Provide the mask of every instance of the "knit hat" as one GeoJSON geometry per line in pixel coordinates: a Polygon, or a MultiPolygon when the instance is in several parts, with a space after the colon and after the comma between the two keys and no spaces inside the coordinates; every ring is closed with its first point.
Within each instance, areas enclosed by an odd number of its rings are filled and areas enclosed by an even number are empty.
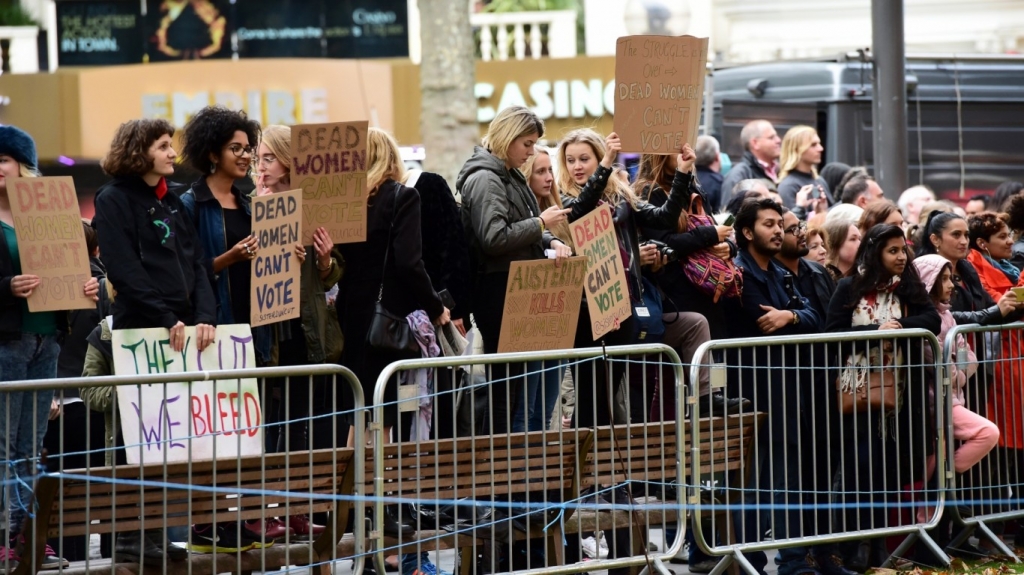
{"type": "Polygon", "coordinates": [[[944,266],[951,265],[950,261],[938,254],[929,254],[917,257],[913,260],[913,264],[916,268],[921,279],[925,286],[927,291],[930,293],[944,266]]]}
{"type": "Polygon", "coordinates": [[[38,171],[38,158],[35,143],[31,136],[24,131],[16,127],[8,125],[0,125],[0,154],[8,155],[20,163],[24,164],[34,171],[38,171]]]}

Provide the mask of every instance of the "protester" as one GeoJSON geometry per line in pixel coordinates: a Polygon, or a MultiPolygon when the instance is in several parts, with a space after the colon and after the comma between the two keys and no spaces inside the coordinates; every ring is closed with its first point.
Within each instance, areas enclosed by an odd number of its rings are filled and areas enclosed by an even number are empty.
{"type": "Polygon", "coordinates": [[[908,240],[912,242],[916,249],[921,245],[928,241],[924,225],[929,219],[933,212],[948,213],[954,213],[949,205],[945,203],[937,201],[933,201],[925,204],[921,209],[919,216],[919,223],[908,228],[908,240]]]}
{"type": "MultiPolygon", "coordinates": [[[[250,316],[251,267],[260,247],[251,232],[251,200],[235,185],[235,181],[249,176],[260,135],[260,125],[242,112],[218,106],[202,108],[184,127],[182,138],[182,161],[202,175],[181,198],[186,210],[195,225],[206,259],[205,263],[213,284],[218,304],[217,322],[222,325],[247,323],[250,316]]],[[[270,361],[270,329],[255,328],[253,332],[253,342],[258,364],[265,365],[270,361]]],[[[294,254],[302,261],[305,257],[305,249],[296,245],[294,254]]]]}
{"type": "Polygon", "coordinates": [[[706,198],[705,209],[710,213],[718,209],[721,205],[722,186],[724,178],[721,174],[721,161],[720,146],[718,140],[709,135],[700,135],[697,140],[695,151],[697,157],[696,164],[696,176],[699,181],[705,198],[706,198]]]}
{"type": "Polygon", "coordinates": [[[828,241],[827,246],[828,258],[825,265],[837,283],[840,279],[847,276],[855,265],[856,257],[861,244],[862,236],[860,230],[856,225],[839,221],[828,223],[824,226],[823,230],[828,241]]]}
{"type": "MultiPolygon", "coordinates": [[[[725,363],[730,366],[728,385],[733,392],[751,401],[753,410],[766,413],[765,430],[755,436],[753,480],[757,490],[744,493],[745,510],[738,511],[735,519],[741,527],[740,541],[759,542],[770,523],[773,538],[785,539],[802,535],[802,511],[786,507],[802,503],[798,424],[803,408],[798,381],[780,367],[795,364],[799,353],[796,346],[784,348],[766,346],[727,350],[725,363]],[[762,513],[764,505],[775,506],[772,511],[762,513]]],[[[736,215],[735,228],[739,251],[735,263],[743,269],[743,289],[741,297],[730,300],[725,309],[731,338],[761,337],[816,333],[820,331],[821,317],[800,292],[791,276],[774,258],[781,251],[783,243],[783,207],[768,198],[745,202],[736,215]]],[[[779,550],[776,561],[780,572],[791,572],[806,567],[806,548],[788,547],[779,550]]],[[[754,569],[763,574],[767,560],[764,552],[752,552],[747,557],[754,569]]]]}
{"type": "Polygon", "coordinates": [[[1017,199],[1023,197],[1018,195],[1012,198],[1007,202],[1004,210],[1007,216],[1007,225],[1016,238],[1013,244],[1012,250],[1011,261],[1016,268],[1024,270],[1024,199],[1017,199]]]}
{"type": "Polygon", "coordinates": [[[895,203],[889,200],[881,200],[869,204],[864,210],[858,223],[858,227],[862,235],[872,228],[876,225],[882,223],[899,226],[902,230],[904,224],[904,220],[901,212],[895,203]]]}
{"type": "MultiPolygon", "coordinates": [[[[203,252],[197,233],[178,196],[168,192],[166,178],[174,173],[174,163],[177,155],[171,144],[175,129],[165,120],[144,119],[126,122],[118,128],[101,168],[113,178],[96,193],[94,224],[98,235],[100,252],[104,254],[109,282],[117,287],[119,296],[111,302],[112,329],[169,328],[169,346],[180,353],[185,347],[185,326],[196,326],[197,349],[204,350],[215,338],[216,301],[203,260],[203,252]]],[[[147,563],[182,559],[188,555],[185,550],[169,544],[161,531],[118,533],[115,549],[118,554],[145,559],[147,563]]],[[[214,536],[220,540],[218,548],[249,549],[257,543],[243,536],[244,529],[218,528],[214,536]]],[[[114,410],[112,397],[107,408],[114,410]]]]}
{"type": "MultiPolygon", "coordinates": [[[[339,362],[344,341],[332,341],[328,335],[331,331],[328,322],[337,322],[336,314],[329,314],[325,293],[337,284],[344,272],[344,261],[338,252],[333,251],[334,242],[325,228],[319,227],[314,231],[310,248],[296,245],[294,249],[300,269],[299,295],[300,317],[271,325],[271,339],[270,364],[281,366],[297,366],[339,362]]],[[[329,416],[336,411],[342,400],[335,396],[333,382],[324,377],[311,378],[292,376],[268,380],[263,391],[264,402],[275,386],[281,391],[281,400],[275,413],[267,414],[266,428],[270,450],[279,452],[332,448],[345,443],[346,430],[329,416]]],[[[261,196],[291,190],[291,128],[274,124],[264,128],[254,161],[257,167],[256,190],[261,196]]],[[[313,524],[306,513],[288,516],[287,525],[277,518],[267,519],[261,530],[256,520],[250,526],[273,539],[291,533],[306,538],[316,537],[325,530],[325,526],[313,524]]]]}
{"type": "Polygon", "coordinates": [[[810,198],[814,205],[811,210],[820,202],[826,208],[835,202],[827,183],[818,174],[817,165],[821,163],[823,150],[820,139],[815,129],[809,126],[800,125],[790,128],[782,138],[778,190],[785,207],[792,209],[797,205],[797,193],[810,185],[810,198]]]}
{"type": "MultiPolygon", "coordinates": [[[[544,124],[528,108],[513,106],[500,111],[490,125],[482,146],[476,147],[457,178],[457,189],[462,199],[462,220],[470,249],[474,293],[473,314],[483,339],[485,353],[495,353],[498,347],[510,264],[514,261],[544,258],[544,249],[552,248],[559,259],[571,256],[571,249],[548,231],[566,219],[567,210],[554,205],[542,211],[519,169],[534,154],[534,146],[544,131],[544,124]]],[[[490,373],[491,383],[487,390],[492,412],[484,421],[477,420],[477,433],[506,433],[511,427],[510,415],[516,410],[515,401],[522,396],[522,366],[514,364],[509,366],[495,366],[490,373]],[[493,420],[494,429],[485,428],[493,420]]]]}
{"type": "Polygon", "coordinates": [[[804,257],[809,260],[822,266],[826,265],[829,253],[827,248],[828,240],[826,232],[820,228],[813,228],[809,227],[807,231],[807,244],[808,254],[804,257]]]}
{"type": "MultiPolygon", "coordinates": [[[[734,229],[730,226],[701,226],[689,231],[686,212],[691,206],[692,199],[683,200],[686,207],[675,229],[642,229],[643,236],[662,242],[674,250],[679,260],[663,266],[657,276],[657,283],[663,294],[663,320],[666,330],[663,342],[677,349],[682,357],[690,358],[703,341],[713,338],[719,339],[725,337],[725,319],[723,306],[710,295],[698,289],[683,272],[683,265],[696,252],[707,250],[724,259],[733,258],[734,246],[727,241],[734,229]]],[[[655,206],[662,206],[669,200],[667,190],[684,198],[686,193],[700,200],[702,207],[708,205],[699,190],[691,186],[690,190],[676,190],[671,187],[682,179],[675,177],[677,158],[670,155],[643,154],[641,158],[637,179],[632,187],[638,196],[655,206]]],[[[727,398],[719,391],[712,392],[709,374],[704,370],[701,374],[700,389],[701,413],[717,415],[741,413],[748,402],[741,398],[727,398]]]]}
{"type": "Polygon", "coordinates": [[[989,208],[989,204],[991,200],[990,196],[986,194],[976,194],[969,199],[964,208],[967,216],[972,216],[987,211],[989,208]]]}
{"type": "Polygon", "coordinates": [[[841,200],[845,204],[851,204],[861,208],[865,208],[870,204],[884,199],[884,193],[875,180],[869,176],[861,175],[853,178],[844,185],[841,200]]]}
{"type": "Polygon", "coordinates": [[[1013,197],[1020,195],[1024,188],[1024,183],[1017,181],[1006,181],[997,186],[994,192],[992,203],[992,209],[999,211],[1006,211],[1008,204],[1013,197]]]}
{"type": "MultiPolygon", "coordinates": [[[[919,453],[924,445],[932,446],[927,430],[926,382],[920,369],[899,370],[895,380],[897,401],[895,408],[885,410],[878,408],[862,410],[844,416],[838,488],[840,504],[853,508],[841,513],[839,528],[845,531],[876,528],[888,524],[887,507],[867,503],[895,502],[905,484],[923,477],[924,466],[908,454],[919,453]]],[[[937,335],[941,329],[941,321],[914,267],[907,265],[910,258],[902,228],[892,225],[880,224],[871,228],[857,251],[856,264],[849,276],[840,280],[829,307],[826,331],[833,332],[876,330],[880,331],[919,328],[926,329],[937,335]]],[[[839,365],[858,365],[861,357],[870,367],[912,365],[922,364],[921,347],[910,340],[888,339],[882,342],[866,344],[843,343],[840,347],[839,365]]],[[[855,571],[880,566],[888,557],[883,538],[870,539],[869,548],[859,553],[849,549],[845,563],[855,571]]],[[[857,394],[868,382],[841,372],[836,384],[836,394],[857,394]]]]}
{"type": "Polygon", "coordinates": [[[826,183],[834,199],[838,199],[841,195],[840,185],[847,173],[851,171],[851,167],[843,162],[830,162],[823,167],[820,172],[820,176],[826,183]]]}
{"type": "Polygon", "coordinates": [[[755,120],[746,124],[739,135],[744,148],[744,153],[740,161],[734,164],[725,177],[722,183],[722,194],[720,207],[724,208],[730,201],[734,193],[734,188],[741,180],[765,178],[773,182],[778,182],[778,159],[780,155],[781,140],[772,124],[765,120],[755,120]]]}
{"type": "MultiPolygon", "coordinates": [[[[656,207],[639,199],[630,187],[617,178],[609,178],[612,164],[621,146],[617,134],[611,133],[605,143],[594,130],[582,129],[566,133],[559,149],[559,182],[565,206],[571,210],[568,218],[570,222],[584,216],[596,207],[599,199],[611,207],[627,278],[630,298],[634,302],[641,301],[643,292],[641,265],[654,263],[656,251],[646,250],[650,261],[642,262],[639,234],[640,229],[675,229],[687,195],[695,156],[687,144],[677,157],[676,173],[669,199],[662,207],[656,207]]],[[[609,386],[613,398],[618,388],[622,364],[613,365],[610,383],[605,381],[608,375],[603,367],[595,366],[595,362],[587,362],[581,365],[577,374],[576,417],[578,426],[606,425],[611,422],[611,414],[607,413],[609,386]],[[589,372],[596,369],[595,380],[589,372]]],[[[589,307],[584,297],[576,334],[576,348],[591,347],[599,343],[591,336],[589,307]]],[[[634,317],[629,317],[616,330],[604,336],[601,341],[606,345],[620,345],[634,342],[634,317]]]]}
{"type": "MultiPolygon", "coordinates": [[[[964,336],[959,336],[955,343],[957,352],[949,355],[958,358],[950,366],[950,379],[952,383],[952,429],[954,439],[961,442],[954,452],[953,465],[955,473],[964,473],[984,458],[998,442],[1000,433],[996,425],[984,417],[968,409],[965,405],[964,388],[968,379],[974,376],[978,368],[977,357],[964,336]]],[[[916,258],[913,262],[940,316],[941,328],[938,339],[945,344],[947,332],[957,325],[952,315],[950,301],[953,295],[952,262],[937,254],[931,254],[916,258]]],[[[934,469],[934,455],[929,458],[929,476],[934,469]]],[[[1016,397],[1014,405],[1020,405],[1021,397],[1016,397]]],[[[926,357],[926,362],[931,362],[932,358],[926,357]]],[[[932,349],[926,346],[926,353],[932,349]]]]}
{"type": "MultiPolygon", "coordinates": [[[[540,362],[528,362],[527,367],[525,395],[518,398],[519,404],[516,410],[512,426],[512,432],[544,430],[551,421],[552,414],[559,399],[564,370],[559,360],[549,360],[540,362]]],[[[542,211],[554,205],[562,210],[561,199],[555,188],[550,152],[547,148],[537,145],[534,154],[524,165],[522,170],[525,179],[542,211]]],[[[568,246],[573,246],[569,229],[567,223],[563,221],[553,227],[551,233],[568,246]]]]}
{"type": "Polygon", "coordinates": [[[897,203],[903,214],[904,219],[908,225],[916,225],[922,222],[926,219],[922,212],[922,208],[927,204],[936,200],[934,193],[928,186],[919,185],[906,189],[899,197],[897,203]]]}

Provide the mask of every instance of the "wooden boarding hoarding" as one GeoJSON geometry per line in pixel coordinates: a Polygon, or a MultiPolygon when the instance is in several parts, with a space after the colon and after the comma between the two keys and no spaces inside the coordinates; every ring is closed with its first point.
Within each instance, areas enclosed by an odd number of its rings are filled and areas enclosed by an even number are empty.
{"type": "Polygon", "coordinates": [[[677,154],[686,142],[695,147],[698,134],[704,90],[708,45],[708,38],[643,35],[622,37],[617,40],[615,67],[615,105],[614,128],[621,140],[623,153],[677,154]]]}
{"type": "Polygon", "coordinates": [[[302,223],[302,189],[252,197],[252,233],[257,238],[259,249],[251,267],[251,295],[250,326],[255,327],[300,317],[300,285],[301,265],[295,254],[295,246],[300,243],[302,223]]]}
{"type": "Polygon", "coordinates": [[[306,246],[312,245],[312,237],[317,227],[325,227],[335,244],[366,241],[367,154],[366,145],[368,122],[362,121],[321,124],[299,124],[292,128],[291,153],[292,157],[291,182],[302,190],[303,200],[302,244],[306,246]]]}
{"type": "MultiPolygon", "coordinates": [[[[119,416],[127,460],[132,464],[193,461],[263,454],[264,450],[261,425],[263,421],[258,386],[255,378],[197,382],[116,386],[119,416]]],[[[217,326],[215,340],[200,353],[197,348],[195,327],[185,327],[185,349],[174,353],[169,344],[169,330],[165,328],[114,330],[112,340],[115,375],[162,374],[256,368],[251,328],[245,324],[217,326]]]]}
{"type": "Polygon", "coordinates": [[[584,283],[584,292],[588,302],[593,339],[597,341],[604,335],[614,330],[617,322],[621,322],[632,315],[631,305],[627,282],[610,207],[606,205],[600,205],[587,215],[570,224],[577,251],[587,257],[587,271],[584,283]]]}
{"type": "Polygon", "coordinates": [[[12,178],[8,180],[8,196],[16,234],[22,274],[39,276],[41,282],[27,300],[30,312],[79,309],[95,309],[96,303],[84,295],[84,286],[91,276],[88,254],[77,196],[72,177],[12,178]]]}
{"type": "Polygon", "coordinates": [[[587,269],[587,260],[583,257],[572,257],[557,266],[554,260],[530,260],[516,261],[511,264],[504,302],[504,309],[498,347],[498,353],[566,349],[573,349],[581,301],[581,292],[587,269]]]}

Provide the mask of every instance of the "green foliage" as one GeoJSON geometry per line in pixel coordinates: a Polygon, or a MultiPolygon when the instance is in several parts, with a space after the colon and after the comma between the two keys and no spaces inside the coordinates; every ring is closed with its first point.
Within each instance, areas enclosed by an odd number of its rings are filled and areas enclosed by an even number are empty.
{"type": "Polygon", "coordinates": [[[11,2],[0,2],[0,26],[36,26],[37,24],[25,10],[20,5],[16,0],[11,2]]]}
{"type": "Polygon", "coordinates": [[[577,5],[575,0],[493,0],[486,6],[485,11],[495,13],[522,12],[535,11],[576,9],[577,5]]]}

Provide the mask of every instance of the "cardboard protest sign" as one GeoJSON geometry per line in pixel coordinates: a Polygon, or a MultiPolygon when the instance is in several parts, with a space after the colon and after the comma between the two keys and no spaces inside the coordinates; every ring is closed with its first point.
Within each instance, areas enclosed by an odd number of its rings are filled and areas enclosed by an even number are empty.
{"type": "Polygon", "coordinates": [[[505,294],[504,310],[498,348],[499,353],[512,352],[569,349],[573,348],[581,302],[581,292],[587,269],[587,260],[583,257],[572,257],[556,268],[554,260],[528,260],[512,262],[505,294]]]}
{"type": "MultiPolygon", "coordinates": [[[[263,420],[258,386],[255,378],[185,383],[174,382],[163,385],[129,385],[117,387],[119,417],[128,463],[177,462],[262,454],[264,450],[261,426],[263,420]]],[[[200,353],[197,348],[195,327],[185,327],[186,344],[182,352],[173,352],[169,342],[169,330],[163,328],[114,330],[112,341],[114,366],[116,375],[171,374],[193,371],[218,371],[256,367],[252,334],[247,324],[217,326],[215,341],[200,353]]]]}
{"type": "Polygon", "coordinates": [[[335,244],[366,241],[366,209],[366,142],[368,123],[363,121],[322,124],[301,124],[293,127],[291,144],[292,166],[291,179],[303,192],[303,210],[302,243],[307,246],[312,245],[312,237],[317,227],[325,227],[335,244]]]}
{"type": "Polygon", "coordinates": [[[300,284],[301,265],[295,255],[294,246],[299,243],[302,218],[302,190],[294,190],[252,198],[252,233],[258,239],[259,250],[251,266],[251,288],[250,325],[254,327],[296,318],[300,315],[300,284]]]}
{"type": "Polygon", "coordinates": [[[616,321],[620,322],[632,315],[628,286],[611,211],[607,205],[601,205],[585,216],[570,224],[577,251],[586,256],[588,264],[584,287],[591,319],[592,334],[595,341],[614,329],[616,321]]]}
{"type": "Polygon", "coordinates": [[[708,45],[708,38],[644,35],[619,38],[616,45],[615,100],[614,129],[621,139],[623,153],[677,154],[686,142],[695,147],[697,138],[704,92],[708,45]]]}
{"type": "Polygon", "coordinates": [[[91,274],[82,221],[72,177],[40,177],[36,178],[12,178],[8,180],[8,194],[18,245],[22,274],[40,276],[41,282],[27,300],[30,312],[79,309],[95,309],[96,303],[84,295],[83,289],[91,274]]]}

